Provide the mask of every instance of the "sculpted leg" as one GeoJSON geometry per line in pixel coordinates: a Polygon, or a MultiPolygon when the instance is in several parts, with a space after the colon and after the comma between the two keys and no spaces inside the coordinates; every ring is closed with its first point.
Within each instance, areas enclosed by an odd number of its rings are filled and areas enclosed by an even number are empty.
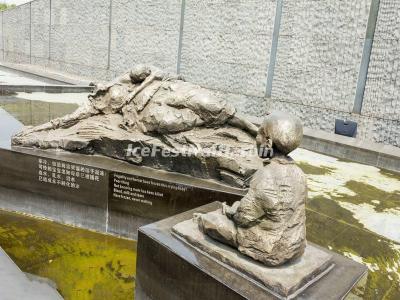
{"type": "Polygon", "coordinates": [[[205,214],[200,214],[195,216],[200,228],[203,232],[212,238],[220,242],[236,248],[238,247],[237,238],[237,230],[236,226],[232,220],[228,219],[226,215],[223,214],[222,210],[218,210],[205,214]]]}
{"type": "Polygon", "coordinates": [[[58,129],[59,128],[68,128],[76,124],[81,120],[88,118],[99,113],[89,102],[88,104],[80,107],[72,113],[60,118],[57,118],[46,123],[41,125],[29,128],[14,136],[17,137],[27,135],[36,132],[58,129]]]}

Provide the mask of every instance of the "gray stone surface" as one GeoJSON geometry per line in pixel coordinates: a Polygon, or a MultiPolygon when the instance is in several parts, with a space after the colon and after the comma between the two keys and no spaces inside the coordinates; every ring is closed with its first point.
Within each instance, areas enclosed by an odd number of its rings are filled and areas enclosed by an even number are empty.
{"type": "Polygon", "coordinates": [[[37,0],[32,2],[31,7],[31,32],[32,36],[31,43],[31,54],[32,64],[47,65],[49,56],[50,25],[50,0],[37,0]]]}
{"type": "MultiPolygon", "coordinates": [[[[380,8],[376,28],[367,80],[364,99],[363,114],[379,118],[395,120],[399,120],[400,116],[399,112],[400,110],[400,87],[399,83],[400,75],[400,71],[398,64],[400,57],[400,21],[399,16],[400,2],[396,0],[380,0],[380,8]]],[[[389,138],[392,132],[384,130],[384,135],[389,138]]],[[[388,139],[386,143],[392,143],[388,139]]]]}
{"type": "Polygon", "coordinates": [[[185,20],[183,32],[183,39],[181,71],[189,80],[213,89],[254,96],[264,96],[266,88],[266,77],[271,46],[275,11],[275,1],[268,0],[235,1],[233,3],[222,0],[206,1],[186,0],[185,20]]]}
{"type": "MultiPolygon", "coordinates": [[[[109,0],[97,0],[89,1],[73,0],[69,1],[57,0],[52,0],[51,21],[51,61],[56,63],[49,65],[56,66],[58,69],[71,70],[71,73],[85,72],[84,67],[82,70],[78,67],[74,68],[75,65],[85,67],[106,69],[108,57],[108,33],[110,12],[109,9],[109,0]]],[[[96,74],[92,71],[89,76],[96,74]]]]}
{"type": "Polygon", "coordinates": [[[157,66],[172,72],[176,72],[181,6],[181,0],[132,1],[128,0],[114,0],[112,8],[112,22],[110,64],[111,64],[111,69],[120,73],[131,68],[136,64],[141,63],[149,64],[157,66]]]}
{"type": "Polygon", "coordinates": [[[281,100],[306,105],[345,111],[352,111],[362,53],[369,10],[370,0],[342,1],[326,1],[298,0],[296,1],[284,1],[274,81],[273,80],[272,97],[281,100]]]}
{"type": "Polygon", "coordinates": [[[265,117],[267,114],[267,102],[265,98],[261,97],[251,96],[240,94],[236,94],[219,91],[216,90],[215,92],[225,99],[228,99],[231,104],[241,113],[257,117],[265,117]]]}
{"type": "Polygon", "coordinates": [[[400,121],[387,119],[378,118],[355,114],[348,112],[320,107],[309,106],[291,102],[281,101],[274,99],[266,99],[267,104],[266,105],[268,111],[284,111],[297,116],[301,119],[305,127],[311,129],[322,130],[329,133],[334,133],[335,123],[335,119],[339,119],[356,121],[358,123],[357,136],[355,142],[363,140],[373,142],[396,146],[400,146],[400,121]]]}
{"type": "Polygon", "coordinates": [[[0,282],[1,300],[21,300],[25,299],[38,300],[61,300],[63,299],[55,289],[43,280],[29,276],[22,272],[1,248],[0,249],[0,282]]]}
{"type": "Polygon", "coordinates": [[[292,297],[299,293],[308,285],[318,280],[322,276],[326,274],[333,267],[332,256],[328,253],[312,246],[307,247],[303,256],[297,260],[278,268],[274,267],[268,267],[244,256],[238,254],[236,250],[230,247],[217,242],[208,237],[198,229],[198,225],[191,220],[187,220],[174,226],[172,230],[178,237],[182,238],[195,248],[208,254],[222,264],[226,264],[238,271],[243,273],[262,284],[269,290],[283,297],[292,297]]]}
{"type": "Polygon", "coordinates": [[[3,18],[4,12],[1,12],[0,15],[0,60],[4,60],[4,45],[3,38],[4,40],[3,31],[3,18]]]}
{"type": "Polygon", "coordinates": [[[77,75],[69,74],[60,71],[54,70],[49,69],[41,66],[28,64],[24,64],[24,65],[6,62],[0,62],[0,68],[2,68],[6,71],[21,73],[25,76],[31,77],[31,76],[43,78],[52,81],[52,83],[75,85],[89,86],[92,81],[77,75]]]}
{"type": "Polygon", "coordinates": [[[400,172],[400,148],[389,145],[380,144],[364,140],[360,140],[325,132],[320,130],[306,129],[304,133],[304,138],[301,147],[312,151],[329,155],[340,158],[358,162],[397,172],[400,172]]]}
{"type": "Polygon", "coordinates": [[[314,128],[332,132],[335,117],[359,119],[359,138],[399,146],[399,127],[398,70],[399,26],[398,13],[400,6],[395,0],[381,0],[361,116],[350,115],[354,102],[371,0],[340,1],[326,0],[317,1],[311,0],[283,1],[283,10],[278,42],[275,72],[272,81],[272,99],[264,99],[270,56],[276,9],[276,0],[231,1],[219,0],[197,1],[193,0],[139,1],[113,0],[110,11],[110,0],[74,1],[52,0],[52,26],[49,34],[49,0],[37,0],[25,5],[1,13],[3,21],[0,58],[8,62],[39,65],[96,80],[108,80],[137,63],[151,63],[174,72],[180,62],[180,71],[189,80],[220,92],[225,92],[239,111],[257,116],[265,115],[267,102],[274,102],[288,112],[295,103],[298,115],[314,128]],[[183,33],[180,41],[181,10],[185,2],[183,33]]]}
{"type": "Polygon", "coordinates": [[[13,62],[26,63],[30,62],[30,3],[16,7],[15,9],[8,10],[3,13],[3,20],[4,24],[3,29],[5,57],[5,60],[13,62]]]}

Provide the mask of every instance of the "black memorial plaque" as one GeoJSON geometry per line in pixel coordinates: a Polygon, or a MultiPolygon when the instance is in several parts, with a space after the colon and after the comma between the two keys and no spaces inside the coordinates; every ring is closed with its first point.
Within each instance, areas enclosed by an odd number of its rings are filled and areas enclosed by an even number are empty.
{"type": "Polygon", "coordinates": [[[241,199],[242,195],[238,194],[223,192],[170,181],[164,181],[146,177],[115,172],[110,172],[109,181],[109,209],[156,220],[177,214],[203,205],[215,201],[220,201],[230,204],[241,199]]]}
{"type": "Polygon", "coordinates": [[[214,182],[187,176],[175,173],[161,172],[157,170],[135,166],[117,160],[96,156],[66,153],[61,151],[38,151],[26,149],[19,149],[20,151],[0,149],[0,185],[7,188],[30,192],[63,201],[72,202],[116,212],[139,217],[153,221],[161,219],[216,201],[224,202],[231,204],[241,199],[244,191],[228,187],[214,182]]]}
{"type": "Polygon", "coordinates": [[[0,149],[0,179],[1,185],[5,187],[37,193],[59,199],[79,203],[86,205],[103,208],[107,208],[108,184],[108,175],[106,170],[91,166],[63,160],[0,149]]]}

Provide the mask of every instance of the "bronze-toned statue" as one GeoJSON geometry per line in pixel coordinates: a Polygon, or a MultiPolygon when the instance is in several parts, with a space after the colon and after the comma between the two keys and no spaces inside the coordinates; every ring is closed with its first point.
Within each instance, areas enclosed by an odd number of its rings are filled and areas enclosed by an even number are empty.
{"type": "Polygon", "coordinates": [[[242,253],[269,266],[277,266],[301,256],[304,252],[306,246],[305,211],[305,204],[307,196],[307,188],[305,175],[302,171],[287,154],[299,146],[302,136],[302,125],[298,119],[285,114],[270,114],[260,128],[257,137],[257,143],[260,155],[265,161],[265,166],[256,172],[250,184],[249,191],[241,201],[236,203],[231,207],[224,205],[222,209],[212,212],[195,216],[201,230],[212,238],[237,249],[242,253]]]}
{"type": "Polygon", "coordinates": [[[211,91],[194,84],[185,82],[181,76],[167,73],[151,66],[137,65],[129,72],[106,84],[98,84],[95,91],[89,97],[89,102],[70,115],[52,120],[45,124],[25,130],[13,139],[17,142],[19,137],[30,133],[61,128],[68,128],[87,118],[97,115],[121,114],[124,120],[119,125],[128,131],[138,130],[144,133],[158,133],[163,134],[174,133],[191,130],[196,127],[216,127],[228,124],[246,131],[255,136],[257,132],[257,127],[243,118],[237,115],[234,107],[223,99],[218,97],[211,91]]]}
{"type": "Polygon", "coordinates": [[[88,101],[71,114],[35,127],[27,127],[12,138],[13,146],[34,147],[45,149],[57,148],[86,154],[99,154],[126,161],[134,164],[186,174],[207,179],[214,179],[236,187],[244,188],[248,186],[248,180],[263,162],[255,155],[239,155],[244,151],[253,152],[257,130],[256,126],[239,115],[234,107],[226,100],[224,95],[185,81],[181,76],[167,73],[153,67],[138,65],[128,72],[109,83],[97,85],[95,91],[88,97],[88,101]],[[140,153],[143,148],[150,149],[154,156],[145,156],[140,153]],[[176,153],[176,156],[160,157],[163,151],[176,153]]]}

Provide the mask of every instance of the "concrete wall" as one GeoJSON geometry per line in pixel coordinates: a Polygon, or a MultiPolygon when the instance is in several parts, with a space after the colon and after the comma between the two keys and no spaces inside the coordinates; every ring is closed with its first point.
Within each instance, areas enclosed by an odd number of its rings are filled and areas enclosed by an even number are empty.
{"type": "Polygon", "coordinates": [[[364,96],[364,100],[362,114],[368,117],[369,121],[369,126],[368,135],[378,142],[400,146],[400,39],[400,2],[396,0],[380,0],[380,7],[374,40],[374,45],[372,50],[367,82],[364,96]]]}
{"type": "Polygon", "coordinates": [[[177,60],[177,50],[179,42],[179,35],[181,8],[181,0],[161,0],[143,1],[121,0],[112,0],[112,7],[111,39],[110,60],[110,68],[118,73],[125,71],[131,66],[140,63],[145,63],[157,65],[172,72],[176,72],[177,60]]]}
{"type": "Polygon", "coordinates": [[[31,63],[34,64],[44,65],[48,62],[49,54],[50,28],[50,2],[47,0],[38,0],[31,3],[31,63]]]}
{"type": "Polygon", "coordinates": [[[398,82],[399,71],[400,5],[397,0],[218,0],[37,0],[2,13],[0,58],[8,62],[30,63],[94,79],[108,80],[137,63],[154,64],[170,71],[182,73],[186,79],[215,90],[237,106],[241,112],[260,117],[272,110],[285,110],[299,116],[307,127],[333,132],[336,118],[349,119],[359,122],[358,138],[400,146],[400,86],[398,82]],[[374,18],[374,6],[380,9],[374,18]]]}
{"type": "Polygon", "coordinates": [[[6,61],[22,63],[30,63],[30,43],[31,39],[30,22],[30,3],[25,4],[3,13],[3,33],[5,57],[4,58],[6,61]]]}

